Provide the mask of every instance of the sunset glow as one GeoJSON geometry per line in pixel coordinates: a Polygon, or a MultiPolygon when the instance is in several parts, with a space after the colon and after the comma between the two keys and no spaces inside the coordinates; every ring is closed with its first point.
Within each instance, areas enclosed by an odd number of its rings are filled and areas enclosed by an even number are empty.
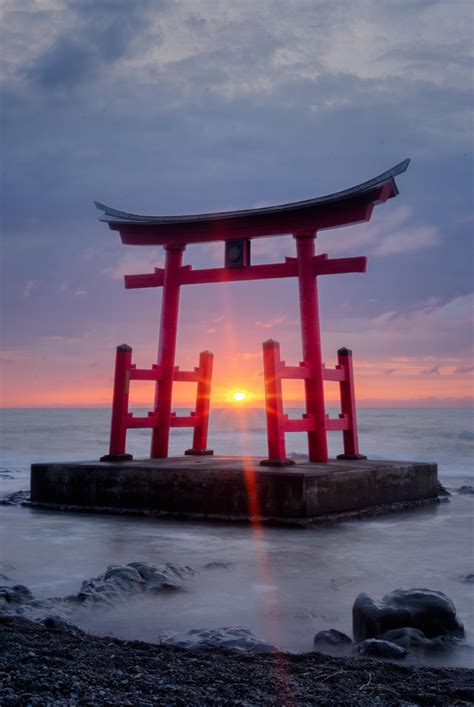
{"type": "MultiPolygon", "coordinates": [[[[198,22],[193,3],[25,2],[3,1],[2,27],[11,27],[13,40],[2,43],[9,100],[4,102],[4,162],[2,215],[5,261],[2,282],[1,406],[111,406],[115,347],[123,341],[131,346],[138,369],[157,364],[162,287],[124,288],[123,276],[160,272],[167,254],[161,246],[127,246],[100,221],[93,198],[133,213],[178,215],[252,209],[316,198],[359,184],[409,156],[413,162],[399,181],[400,195],[376,207],[370,221],[341,228],[319,228],[316,243],[317,257],[368,257],[368,272],[318,277],[318,298],[324,363],[333,368],[339,347],[352,348],[358,406],[471,407],[474,393],[472,334],[472,174],[469,85],[470,4],[462,2],[365,3],[363,18],[358,3],[346,3],[342,21],[338,3],[292,3],[292,13],[275,13],[269,0],[253,3],[201,3],[198,22]],[[117,27],[128,27],[132,27],[111,50],[98,50],[114,40],[117,27]],[[228,53],[227,38],[232,35],[236,54],[228,53]],[[218,56],[219,72],[208,58],[218,56]],[[38,190],[38,174],[48,188],[38,190]],[[313,40],[316,25],[322,41],[313,40]]],[[[175,366],[193,372],[201,350],[214,353],[211,405],[242,410],[264,407],[262,341],[278,340],[286,365],[296,367],[303,358],[297,277],[186,285],[181,291],[175,366]]],[[[251,266],[282,264],[296,256],[296,241],[281,225],[285,236],[252,237],[251,266]]],[[[183,266],[195,272],[224,267],[224,243],[194,242],[183,254],[183,266]]],[[[131,385],[130,405],[153,409],[154,381],[140,380],[131,385]]],[[[173,388],[172,407],[194,409],[197,387],[182,379],[173,388]]],[[[304,404],[304,382],[284,380],[284,406],[296,407],[304,404]]],[[[338,405],[338,385],[326,385],[327,405],[338,405]]]]}
{"type": "Polygon", "coordinates": [[[233,393],[232,394],[232,399],[239,402],[246,400],[249,396],[247,394],[241,391],[237,391],[233,393]]]}

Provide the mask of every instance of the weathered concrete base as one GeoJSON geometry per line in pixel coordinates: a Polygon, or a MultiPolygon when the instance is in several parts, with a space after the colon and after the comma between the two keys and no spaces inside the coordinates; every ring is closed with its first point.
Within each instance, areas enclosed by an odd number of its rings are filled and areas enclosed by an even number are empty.
{"type": "Polygon", "coordinates": [[[437,464],[431,463],[357,460],[357,461],[336,460],[321,464],[299,461],[293,466],[279,469],[260,466],[260,458],[220,457],[187,457],[156,460],[138,460],[112,463],[106,462],[90,462],[33,464],[31,468],[31,505],[76,510],[99,510],[107,512],[133,512],[180,517],[215,519],[234,521],[257,517],[263,520],[307,525],[309,521],[336,516],[345,517],[384,510],[394,510],[428,501],[436,501],[438,496],[437,464]]]}

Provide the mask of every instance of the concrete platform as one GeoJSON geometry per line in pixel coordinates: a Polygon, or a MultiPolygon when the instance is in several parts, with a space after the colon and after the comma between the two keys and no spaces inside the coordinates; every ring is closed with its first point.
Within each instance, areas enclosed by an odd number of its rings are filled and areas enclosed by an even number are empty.
{"type": "Polygon", "coordinates": [[[31,505],[107,512],[130,512],[184,517],[229,520],[249,520],[254,517],[290,524],[306,524],[310,521],[337,515],[360,514],[373,511],[396,509],[438,499],[437,463],[359,460],[355,461],[331,460],[327,465],[300,461],[293,466],[283,468],[261,467],[258,458],[224,457],[185,457],[155,460],[136,460],[116,463],[92,461],[60,463],[40,463],[31,465],[31,505]]]}

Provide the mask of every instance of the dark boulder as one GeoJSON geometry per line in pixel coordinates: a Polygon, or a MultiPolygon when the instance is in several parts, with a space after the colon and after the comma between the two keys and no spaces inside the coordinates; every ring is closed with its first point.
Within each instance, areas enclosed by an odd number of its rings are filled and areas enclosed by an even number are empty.
{"type": "Polygon", "coordinates": [[[452,495],[448,489],[444,487],[444,485],[438,480],[437,484],[438,488],[438,495],[440,496],[444,496],[448,497],[452,495]]]}
{"type": "Polygon", "coordinates": [[[334,648],[337,647],[347,647],[352,645],[352,639],[344,633],[335,629],[319,631],[314,638],[314,645],[321,648],[328,647],[334,648]]]}
{"type": "Polygon", "coordinates": [[[415,628],[424,633],[426,637],[431,638],[442,635],[464,637],[464,629],[462,623],[457,619],[455,606],[451,600],[441,592],[427,589],[416,588],[409,590],[403,590],[399,589],[383,597],[382,602],[376,602],[366,594],[361,594],[357,597],[353,606],[353,633],[356,641],[362,641],[368,638],[379,638],[389,630],[402,628],[415,628]]]}
{"type": "Polygon", "coordinates": [[[408,650],[413,648],[418,649],[423,649],[430,646],[431,642],[422,631],[414,628],[405,627],[388,631],[382,635],[382,639],[396,644],[408,650]]]}
{"type": "Polygon", "coordinates": [[[223,648],[230,649],[241,652],[256,653],[269,653],[280,652],[281,649],[258,638],[254,634],[244,627],[225,627],[216,629],[193,629],[184,634],[175,634],[168,632],[160,635],[160,644],[169,644],[193,650],[218,647],[223,648]]]}
{"type": "Polygon", "coordinates": [[[474,486],[468,485],[463,485],[457,489],[458,494],[465,495],[474,495],[474,486]]]}
{"type": "Polygon", "coordinates": [[[221,569],[228,569],[233,567],[234,563],[230,561],[212,561],[204,565],[204,569],[208,570],[221,569]]]}
{"type": "Polygon", "coordinates": [[[384,640],[371,638],[373,639],[367,639],[356,645],[356,651],[358,655],[370,657],[397,659],[402,659],[407,655],[408,651],[404,648],[392,642],[384,640]]]}
{"type": "Polygon", "coordinates": [[[34,597],[29,589],[23,585],[17,585],[9,586],[2,585],[0,588],[0,610],[9,608],[13,606],[18,606],[26,603],[32,601],[34,597]]]}
{"type": "Polygon", "coordinates": [[[470,573],[461,577],[461,582],[468,584],[474,584],[474,573],[470,573]]]}
{"type": "Polygon", "coordinates": [[[404,628],[391,630],[383,634],[382,639],[389,641],[409,650],[413,650],[421,652],[435,652],[448,651],[460,645],[461,639],[451,635],[440,635],[430,639],[425,636],[425,634],[417,629],[404,627],[404,628]]]}
{"type": "Polygon", "coordinates": [[[71,623],[56,615],[49,615],[43,619],[41,623],[49,630],[58,630],[69,629],[74,630],[75,628],[71,623]]]}

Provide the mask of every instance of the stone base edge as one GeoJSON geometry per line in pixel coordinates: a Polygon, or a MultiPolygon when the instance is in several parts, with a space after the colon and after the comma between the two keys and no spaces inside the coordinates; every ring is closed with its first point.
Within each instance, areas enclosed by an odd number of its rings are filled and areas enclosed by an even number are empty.
{"type": "Polygon", "coordinates": [[[423,499],[404,501],[378,505],[351,511],[346,511],[311,517],[279,517],[265,516],[251,517],[247,515],[209,514],[202,513],[158,511],[153,509],[135,509],[92,506],[83,506],[35,501],[24,501],[21,505],[27,507],[64,512],[75,512],[89,514],[121,515],[156,518],[162,520],[171,520],[243,524],[272,526],[304,529],[320,525],[328,525],[341,522],[372,517],[414,509],[418,507],[449,502],[449,498],[442,496],[423,499]]]}

